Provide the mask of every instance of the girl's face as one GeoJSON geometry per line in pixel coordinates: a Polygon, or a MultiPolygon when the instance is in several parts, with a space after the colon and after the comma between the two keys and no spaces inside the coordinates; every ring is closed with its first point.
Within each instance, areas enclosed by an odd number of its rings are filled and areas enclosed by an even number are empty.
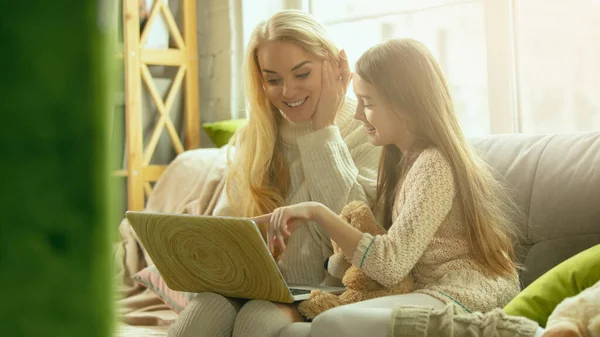
{"type": "Polygon", "coordinates": [[[378,93],[372,84],[366,81],[356,74],[353,74],[353,89],[358,100],[357,108],[353,118],[361,121],[365,127],[369,140],[372,144],[377,146],[394,145],[398,147],[400,151],[406,154],[412,144],[413,136],[409,130],[406,122],[407,118],[401,118],[402,112],[396,112],[378,93]]]}
{"type": "Polygon", "coordinates": [[[322,61],[293,42],[273,41],[262,45],[257,52],[258,63],[262,74],[263,86],[267,97],[272,104],[281,111],[288,120],[296,123],[310,120],[316,109],[321,93],[321,69],[322,61]]]}

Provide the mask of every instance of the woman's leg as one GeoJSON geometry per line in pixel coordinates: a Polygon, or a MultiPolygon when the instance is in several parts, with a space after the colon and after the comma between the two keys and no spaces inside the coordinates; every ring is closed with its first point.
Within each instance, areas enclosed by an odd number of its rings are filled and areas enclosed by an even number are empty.
{"type": "Polygon", "coordinates": [[[312,324],[311,333],[311,337],[338,336],[352,337],[357,336],[386,337],[388,334],[388,328],[393,308],[399,305],[416,305],[427,306],[436,309],[441,309],[445,307],[444,303],[437,299],[425,294],[412,293],[414,294],[408,294],[388,296],[355,303],[331,309],[317,316],[312,324]]]}
{"type": "Polygon", "coordinates": [[[301,322],[305,320],[299,313],[294,305],[281,304],[257,300],[252,300],[242,306],[235,320],[233,331],[233,337],[277,337],[285,327],[294,322],[301,322]]]}
{"type": "Polygon", "coordinates": [[[231,337],[234,323],[237,313],[240,309],[241,304],[236,301],[214,293],[201,293],[192,299],[173,324],[169,328],[167,335],[169,337],[231,337]]]}

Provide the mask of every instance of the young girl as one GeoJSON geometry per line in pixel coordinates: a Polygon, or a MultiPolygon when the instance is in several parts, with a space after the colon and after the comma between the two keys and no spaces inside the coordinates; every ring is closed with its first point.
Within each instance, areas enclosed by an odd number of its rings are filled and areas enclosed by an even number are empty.
{"type": "MultiPolygon", "coordinates": [[[[376,193],[376,162],[380,152],[359,129],[360,122],[351,118],[356,106],[354,101],[344,99],[350,79],[347,60],[328,37],[324,28],[307,13],[289,10],[280,12],[258,25],[251,36],[244,62],[244,83],[249,119],[247,124],[233,139],[234,157],[227,171],[226,190],[215,210],[215,215],[251,217],[271,212],[277,207],[307,201],[317,201],[338,213],[348,201],[356,199],[372,204],[376,193]]],[[[197,337],[251,337],[278,336],[282,328],[303,318],[290,306],[264,301],[241,301],[224,297],[214,293],[202,293],[197,295],[181,313],[167,334],[172,337],[192,336],[197,337]]],[[[293,239],[288,240],[288,248],[277,260],[282,274],[288,283],[317,285],[335,280],[328,279],[322,263],[332,254],[331,239],[320,226],[310,223],[297,231],[293,239]]]]}
{"type": "MultiPolygon", "coordinates": [[[[255,218],[256,222],[269,223],[269,244],[285,249],[285,240],[292,235],[308,220],[320,225],[352,260],[352,264],[360,268],[370,277],[386,286],[392,286],[410,274],[416,281],[414,293],[380,298],[333,309],[320,316],[341,317],[340,313],[349,313],[344,318],[344,324],[332,324],[335,330],[326,330],[331,335],[356,336],[385,336],[393,308],[399,305],[420,305],[440,310],[450,303],[456,306],[459,312],[486,311],[503,306],[519,292],[519,284],[512,243],[512,224],[509,217],[511,201],[485,164],[471,150],[458,124],[447,84],[437,62],[423,44],[409,39],[396,39],[380,44],[366,51],[357,62],[353,80],[355,93],[359,100],[354,118],[361,121],[372,144],[384,147],[379,166],[377,195],[384,208],[386,235],[374,236],[360,232],[339,218],[337,213],[316,202],[307,202],[280,208],[269,214],[255,218]],[[372,308],[352,315],[355,308],[372,308]]],[[[319,336],[318,316],[312,328],[312,336],[319,336]]]]}

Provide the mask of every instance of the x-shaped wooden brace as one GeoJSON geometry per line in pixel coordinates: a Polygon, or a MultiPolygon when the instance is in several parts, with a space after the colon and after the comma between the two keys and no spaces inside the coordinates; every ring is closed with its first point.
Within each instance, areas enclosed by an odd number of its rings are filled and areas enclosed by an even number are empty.
{"type": "MultiPolygon", "coordinates": [[[[169,116],[170,111],[176,96],[180,89],[186,72],[185,64],[180,65],[171,87],[164,102],[160,96],[147,65],[143,63],[141,65],[141,74],[145,84],[156,106],[160,116],[144,151],[143,166],[149,165],[163,130],[166,127],[168,133],[172,144],[178,154],[184,151],[184,147],[176,130],[169,116]]],[[[179,49],[185,49],[185,43],[173,16],[169,8],[165,6],[162,0],[156,0],[154,4],[140,39],[140,44],[144,45],[146,41],[151,27],[159,13],[162,13],[170,33],[179,49]]],[[[146,195],[149,195],[152,189],[149,181],[144,182],[144,188],[146,195]]]]}

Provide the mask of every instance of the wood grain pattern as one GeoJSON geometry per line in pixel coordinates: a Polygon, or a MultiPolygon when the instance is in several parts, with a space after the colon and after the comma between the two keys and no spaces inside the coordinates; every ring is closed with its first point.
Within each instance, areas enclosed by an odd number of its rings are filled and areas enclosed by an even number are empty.
{"type": "Polygon", "coordinates": [[[126,216],[167,284],[172,290],[192,292],[215,292],[223,296],[291,303],[293,299],[255,224],[248,219],[133,212],[128,212],[126,216]]]}

